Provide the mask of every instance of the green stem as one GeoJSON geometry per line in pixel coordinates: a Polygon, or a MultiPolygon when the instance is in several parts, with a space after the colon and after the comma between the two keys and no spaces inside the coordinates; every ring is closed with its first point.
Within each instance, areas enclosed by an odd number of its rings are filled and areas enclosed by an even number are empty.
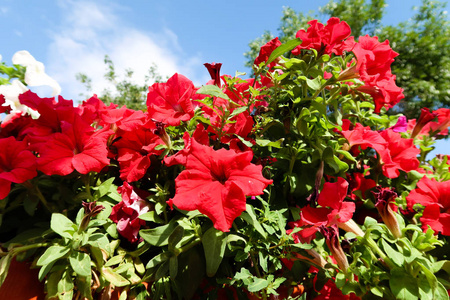
{"type": "MultiPolygon", "coordinates": [[[[257,260],[254,258],[254,254],[253,251],[250,251],[249,254],[257,276],[259,278],[264,278],[260,272],[258,266],[257,260]]],[[[267,295],[265,289],[261,291],[263,299],[265,300],[267,299],[267,295]]]]}
{"type": "Polygon", "coordinates": [[[371,237],[370,238],[366,232],[366,236],[364,238],[364,242],[375,251],[382,260],[386,263],[390,270],[391,269],[395,267],[395,265],[392,261],[378,246],[374,240],[371,237]]]}

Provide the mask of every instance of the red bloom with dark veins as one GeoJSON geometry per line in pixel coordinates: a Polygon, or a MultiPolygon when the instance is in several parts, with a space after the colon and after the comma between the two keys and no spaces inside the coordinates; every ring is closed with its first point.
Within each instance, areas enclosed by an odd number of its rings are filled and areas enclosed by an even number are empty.
{"type": "Polygon", "coordinates": [[[388,143],[385,151],[379,151],[383,165],[382,164],[383,174],[389,178],[396,178],[400,175],[399,170],[407,172],[418,169],[420,163],[416,156],[420,153],[420,150],[415,147],[413,139],[408,139],[402,138],[400,133],[395,132],[391,129],[388,129],[381,132],[380,134],[386,141],[388,143]]]}
{"type": "MultiPolygon", "coordinates": [[[[140,215],[148,212],[150,208],[148,202],[146,201],[138,195],[131,185],[126,182],[124,182],[123,186],[119,187],[118,190],[122,197],[122,201],[113,207],[111,212],[110,219],[117,224],[117,229],[120,234],[132,243],[138,241],[138,235],[140,227],[146,224],[144,220],[139,219],[140,215]]],[[[137,191],[142,193],[144,191],[137,191]]]]}
{"type": "Polygon", "coordinates": [[[180,121],[189,121],[194,115],[194,106],[192,101],[192,97],[195,92],[195,88],[191,80],[182,75],[176,73],[165,83],[156,83],[149,87],[147,98],[148,113],[149,117],[157,121],[173,126],[180,125],[180,121]]]}
{"type": "Polygon", "coordinates": [[[324,51],[321,53],[329,54],[333,53],[341,56],[344,50],[350,51],[353,47],[353,44],[348,44],[343,41],[350,36],[351,32],[350,26],[344,21],[341,22],[339,18],[333,17],[328,20],[326,26],[316,20],[312,20],[307,23],[311,26],[306,31],[302,29],[297,32],[296,37],[302,39],[302,43],[291,52],[295,55],[299,55],[302,49],[314,49],[319,52],[324,51]]]}
{"type": "Polygon", "coordinates": [[[224,232],[229,231],[235,218],[239,216],[246,208],[246,196],[254,196],[262,194],[264,189],[273,182],[261,176],[262,166],[252,164],[253,153],[249,151],[237,153],[232,150],[221,149],[216,151],[209,147],[200,144],[192,138],[184,151],[183,155],[179,161],[187,168],[175,179],[176,185],[175,196],[167,202],[171,206],[176,205],[179,209],[191,211],[198,210],[212,220],[215,228],[224,232]]]}
{"type": "Polygon", "coordinates": [[[10,191],[11,183],[22,183],[37,176],[36,167],[36,158],[31,151],[27,150],[27,146],[25,142],[20,141],[16,141],[14,137],[0,139],[0,199],[3,199],[7,197],[10,191]]]}
{"type": "Polygon", "coordinates": [[[358,200],[367,199],[366,192],[375,187],[376,186],[376,182],[374,180],[370,179],[364,177],[363,173],[353,173],[349,180],[350,182],[350,197],[354,200],[358,200]],[[362,198],[354,193],[355,191],[359,191],[362,198]]]}
{"type": "Polygon", "coordinates": [[[160,137],[154,133],[156,126],[153,122],[149,121],[149,122],[133,131],[125,132],[121,135],[119,140],[112,145],[117,149],[119,166],[120,166],[120,178],[125,181],[132,182],[139,180],[144,176],[151,164],[150,157],[152,155],[159,155],[163,150],[155,150],[156,146],[164,144],[160,137]]]}
{"type": "MultiPolygon", "coordinates": [[[[263,62],[267,62],[267,61],[274,50],[279,47],[282,44],[280,40],[279,42],[278,36],[261,47],[259,54],[256,58],[253,64],[258,66],[263,62]]],[[[269,69],[272,69],[277,63],[277,59],[274,59],[276,60],[272,62],[268,65],[269,69]]]]}
{"type": "Polygon", "coordinates": [[[417,184],[416,188],[406,197],[408,209],[412,209],[415,204],[422,204],[425,208],[422,216],[420,219],[424,231],[426,231],[429,225],[435,232],[441,232],[443,235],[450,236],[450,181],[439,182],[434,179],[430,179],[425,175],[417,184]]]}
{"type": "Polygon", "coordinates": [[[67,175],[71,173],[75,170],[82,174],[86,174],[90,172],[100,172],[103,168],[109,164],[108,153],[106,145],[106,141],[112,132],[106,131],[95,133],[93,128],[82,120],[81,116],[75,115],[71,124],[65,121],[61,122],[61,133],[55,133],[48,139],[46,143],[40,143],[36,149],[39,154],[37,161],[38,165],[38,169],[47,175],[67,175]]]}

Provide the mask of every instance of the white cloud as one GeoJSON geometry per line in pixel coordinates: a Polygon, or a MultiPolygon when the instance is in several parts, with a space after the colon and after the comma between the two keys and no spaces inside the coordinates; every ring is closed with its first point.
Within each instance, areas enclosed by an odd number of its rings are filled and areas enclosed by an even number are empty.
{"type": "Polygon", "coordinates": [[[125,24],[118,12],[125,8],[112,5],[110,2],[102,4],[84,1],[66,1],[59,1],[64,22],[58,29],[51,34],[52,42],[49,47],[49,53],[46,66],[49,74],[59,82],[63,89],[62,93],[63,97],[79,99],[79,94],[86,92],[83,86],[75,79],[75,75],[80,72],[89,76],[92,80],[93,93],[101,93],[109,84],[104,78],[106,67],[103,61],[106,54],[111,58],[119,75],[128,68],[133,70],[136,82],[143,83],[145,76],[154,62],[157,66],[159,73],[164,76],[170,76],[177,72],[187,76],[197,84],[203,83],[204,78],[196,79],[194,69],[201,65],[199,58],[186,57],[177,41],[177,37],[175,33],[166,28],[159,32],[154,33],[142,31],[125,24]]]}

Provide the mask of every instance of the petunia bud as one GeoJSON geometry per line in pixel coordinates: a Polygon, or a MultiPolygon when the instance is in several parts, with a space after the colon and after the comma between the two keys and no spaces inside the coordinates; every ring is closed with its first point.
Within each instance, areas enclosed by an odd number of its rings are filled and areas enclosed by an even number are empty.
{"type": "Polygon", "coordinates": [[[412,132],[411,137],[412,138],[413,138],[419,134],[423,127],[428,123],[438,116],[436,113],[432,112],[427,108],[421,108],[421,113],[419,118],[412,132]]]}
{"type": "Polygon", "coordinates": [[[210,75],[212,80],[214,80],[214,85],[218,86],[219,87],[221,86],[220,77],[220,69],[222,65],[222,63],[216,63],[208,64],[210,63],[205,63],[204,65],[207,69],[210,75]]]}
{"type": "Polygon", "coordinates": [[[82,205],[84,208],[85,215],[82,219],[79,229],[80,232],[85,230],[88,226],[91,219],[92,218],[101,212],[105,207],[101,205],[96,205],[96,204],[95,200],[94,202],[82,202],[82,205]]]}
{"type": "Polygon", "coordinates": [[[322,234],[325,238],[327,246],[335,259],[340,269],[345,273],[346,273],[349,266],[346,255],[341,246],[339,239],[339,233],[336,225],[330,227],[320,226],[320,230],[322,234]]]}
{"type": "Polygon", "coordinates": [[[396,238],[401,238],[402,236],[398,222],[394,210],[393,212],[393,207],[397,208],[394,203],[394,199],[398,196],[395,192],[388,188],[378,187],[378,191],[372,193],[374,194],[376,201],[375,207],[376,207],[382,219],[385,224],[396,238]]]}

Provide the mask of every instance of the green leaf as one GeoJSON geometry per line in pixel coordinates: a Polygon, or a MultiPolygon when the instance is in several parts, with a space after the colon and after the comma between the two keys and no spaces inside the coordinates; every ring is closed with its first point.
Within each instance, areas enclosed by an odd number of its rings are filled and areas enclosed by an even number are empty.
{"type": "Polygon", "coordinates": [[[199,94],[208,95],[210,96],[217,97],[227,100],[231,100],[218,86],[214,85],[204,85],[195,93],[199,94]]]}
{"type": "Polygon", "coordinates": [[[173,253],[177,254],[176,249],[177,244],[180,242],[183,237],[184,233],[184,228],[180,225],[178,225],[173,231],[170,235],[168,239],[168,250],[173,253]]]}
{"type": "Polygon", "coordinates": [[[108,267],[120,264],[123,260],[125,255],[123,254],[119,255],[117,255],[111,258],[106,262],[104,266],[108,267]]]}
{"type": "Polygon", "coordinates": [[[205,255],[206,265],[206,273],[208,277],[213,277],[217,271],[222,261],[225,252],[227,237],[223,232],[212,227],[203,234],[202,238],[202,242],[205,255]]]}
{"type": "Polygon", "coordinates": [[[78,229],[76,225],[69,219],[65,216],[59,213],[53,213],[51,217],[51,223],[50,225],[52,230],[60,235],[60,236],[65,237],[71,239],[73,235],[77,230],[78,229]]]}
{"type": "Polygon", "coordinates": [[[251,225],[253,225],[258,232],[265,238],[267,238],[267,233],[266,233],[257,219],[257,217],[254,209],[252,205],[246,204],[246,211],[242,213],[240,217],[244,219],[245,221],[251,225]]]}
{"type": "Polygon", "coordinates": [[[241,106],[243,107],[239,107],[233,110],[233,111],[228,117],[228,119],[230,119],[239,114],[245,112],[248,108],[245,106],[241,106]]]}
{"type": "Polygon", "coordinates": [[[168,224],[151,229],[144,229],[139,232],[140,236],[148,243],[154,246],[158,246],[159,247],[167,245],[169,237],[172,233],[174,229],[178,226],[176,222],[172,220],[169,224],[168,224]]]}
{"type": "Polygon", "coordinates": [[[172,256],[169,260],[169,274],[171,278],[171,279],[175,279],[177,275],[178,271],[178,257],[176,256],[172,256]]]}
{"type": "Polygon", "coordinates": [[[256,292],[261,290],[267,287],[269,282],[267,280],[260,278],[255,278],[253,282],[249,285],[248,286],[248,291],[251,292],[256,292]]]}
{"type": "Polygon", "coordinates": [[[282,138],[276,141],[272,141],[264,139],[257,139],[255,140],[256,144],[262,147],[269,147],[282,148],[282,146],[281,145],[284,140],[284,138],[282,138]]]}
{"type": "Polygon", "coordinates": [[[281,45],[274,50],[269,57],[266,63],[266,65],[268,65],[278,57],[285,53],[286,52],[293,50],[296,47],[302,43],[302,41],[298,38],[290,40],[286,43],[281,45]]]}
{"type": "Polygon", "coordinates": [[[307,78],[306,81],[306,82],[308,86],[309,87],[315,91],[320,90],[321,86],[321,78],[319,77],[317,77],[313,79],[312,80],[307,78]]]}
{"type": "Polygon", "coordinates": [[[37,262],[38,267],[39,266],[43,266],[53,262],[61,258],[67,254],[70,250],[71,249],[65,246],[54,245],[54,246],[49,247],[42,255],[37,262]]]}
{"type": "Polygon", "coordinates": [[[91,260],[89,255],[83,252],[73,251],[69,257],[69,261],[72,268],[78,275],[85,277],[91,275],[91,260]]]}
{"type": "Polygon", "coordinates": [[[13,256],[10,251],[6,256],[3,256],[0,260],[0,286],[2,285],[5,280],[8,273],[9,267],[13,258],[13,256]]]}
{"type": "Polygon", "coordinates": [[[397,299],[405,300],[409,300],[418,299],[418,284],[417,279],[412,276],[404,270],[400,268],[393,268],[390,273],[390,277],[389,284],[392,292],[397,299]]]}
{"type": "Polygon", "coordinates": [[[158,254],[154,257],[147,263],[146,268],[149,269],[154,267],[168,260],[171,256],[171,254],[167,252],[166,252],[158,254]]]}
{"type": "Polygon", "coordinates": [[[127,279],[120,275],[114,272],[111,268],[107,267],[102,269],[102,273],[105,279],[114,285],[118,287],[125,286],[129,285],[130,283],[127,279]]]}
{"type": "Polygon", "coordinates": [[[403,254],[395,250],[383,239],[381,239],[381,241],[383,248],[387,255],[396,265],[400,267],[404,264],[405,260],[403,254]]]}
{"type": "Polygon", "coordinates": [[[58,289],[59,299],[63,299],[72,300],[73,298],[73,293],[74,285],[70,273],[66,270],[63,275],[61,279],[58,283],[58,289]]]}

